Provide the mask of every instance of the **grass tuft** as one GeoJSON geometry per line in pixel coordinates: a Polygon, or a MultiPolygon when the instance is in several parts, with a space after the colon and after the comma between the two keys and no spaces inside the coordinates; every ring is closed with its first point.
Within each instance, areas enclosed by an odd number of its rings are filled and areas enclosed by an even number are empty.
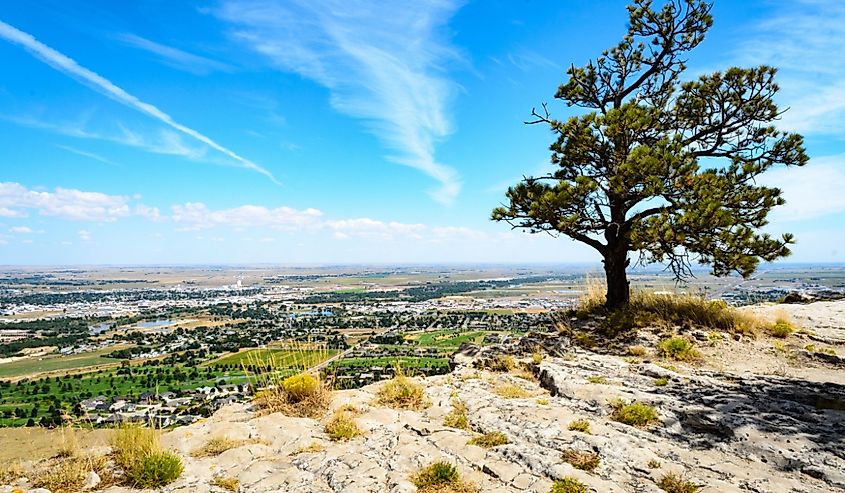
{"type": "Polygon", "coordinates": [[[588,451],[582,451],[574,449],[569,449],[564,451],[561,457],[564,461],[569,463],[574,467],[581,470],[592,472],[600,465],[600,457],[596,453],[588,451]]]}
{"type": "Polygon", "coordinates": [[[15,463],[0,464],[0,484],[9,484],[14,481],[27,476],[28,474],[25,468],[18,462],[13,462],[15,463]]]}
{"type": "Polygon", "coordinates": [[[453,399],[452,404],[452,410],[444,418],[444,426],[466,430],[470,430],[470,426],[468,418],[468,409],[464,403],[458,399],[453,399]]]}
{"type": "Polygon", "coordinates": [[[514,399],[531,397],[532,394],[528,391],[517,385],[510,383],[499,383],[493,387],[493,392],[501,397],[509,399],[514,399]]]}
{"type": "Polygon", "coordinates": [[[122,469],[127,480],[132,486],[140,488],[158,488],[176,480],[183,471],[183,465],[180,457],[174,453],[161,449],[158,433],[155,429],[135,426],[125,426],[116,430],[112,441],[113,455],[116,464],[122,469]]]}
{"type": "Polygon", "coordinates": [[[657,482],[657,486],[668,493],[695,493],[703,487],[693,483],[685,478],[681,475],[674,473],[665,473],[657,482]]]}
{"type": "Polygon", "coordinates": [[[430,403],[427,398],[422,386],[403,374],[398,367],[394,378],[383,383],[377,392],[376,400],[377,404],[397,409],[419,410],[429,407],[430,403]]]}
{"type": "Polygon", "coordinates": [[[262,443],[262,441],[256,439],[240,440],[236,440],[223,436],[219,437],[214,437],[210,439],[201,447],[192,451],[190,456],[198,458],[219,456],[219,455],[228,450],[249,444],[262,443]]]}
{"type": "Polygon", "coordinates": [[[662,377],[654,380],[654,385],[660,387],[668,385],[669,381],[668,378],[662,377]]]}
{"type": "Polygon", "coordinates": [[[496,431],[494,431],[475,437],[468,441],[468,445],[475,445],[484,448],[491,448],[509,443],[508,437],[503,433],[496,431]]]}
{"type": "Polygon", "coordinates": [[[82,490],[87,474],[92,471],[97,472],[105,480],[100,487],[108,486],[112,481],[110,472],[107,468],[107,461],[104,457],[74,455],[51,463],[45,468],[36,473],[33,482],[34,487],[47,489],[54,493],[73,493],[82,490]]]}
{"type": "Polygon", "coordinates": [[[326,449],[321,443],[314,441],[307,445],[308,446],[303,446],[297,449],[289,455],[294,456],[304,453],[316,453],[321,452],[326,449]]]}
{"type": "Polygon", "coordinates": [[[455,466],[444,461],[434,463],[419,471],[411,477],[411,482],[417,487],[419,492],[424,493],[474,493],[480,491],[478,487],[472,483],[462,479],[459,472],[455,466]]]}
{"type": "Polygon", "coordinates": [[[597,375],[593,375],[595,376],[590,376],[586,377],[586,379],[589,383],[607,385],[608,383],[607,379],[605,377],[597,375]]]}
{"type": "Polygon", "coordinates": [[[660,355],[673,360],[686,362],[698,360],[701,356],[689,339],[679,336],[675,336],[660,341],[657,348],[660,355]]]}
{"type": "Polygon", "coordinates": [[[640,402],[626,403],[621,400],[616,400],[609,403],[612,410],[611,419],[621,423],[640,428],[646,428],[659,422],[659,416],[655,408],[646,404],[640,402]]]}
{"type": "Polygon", "coordinates": [[[362,430],[358,426],[354,419],[354,414],[347,411],[336,411],[329,421],[325,424],[324,429],[330,440],[335,441],[345,441],[350,440],[363,434],[362,430]]]}
{"type": "Polygon", "coordinates": [[[551,488],[550,493],[588,493],[589,489],[584,483],[575,478],[567,476],[560,480],[556,480],[551,488]]]}
{"type": "Polygon", "coordinates": [[[483,361],[483,368],[484,368],[490,371],[499,372],[508,372],[517,367],[516,362],[513,356],[500,354],[483,361]]]}
{"type": "Polygon", "coordinates": [[[590,428],[590,424],[587,420],[583,419],[579,419],[569,423],[568,428],[569,431],[574,431],[589,434],[591,433],[590,428]]]}
{"type": "Polygon", "coordinates": [[[771,336],[782,339],[787,337],[793,333],[796,329],[793,323],[788,320],[785,316],[779,316],[773,324],[769,327],[768,332],[771,336]]]}
{"type": "Polygon", "coordinates": [[[214,476],[211,481],[211,485],[233,492],[237,491],[240,484],[238,479],[233,477],[218,476],[214,476]]]}

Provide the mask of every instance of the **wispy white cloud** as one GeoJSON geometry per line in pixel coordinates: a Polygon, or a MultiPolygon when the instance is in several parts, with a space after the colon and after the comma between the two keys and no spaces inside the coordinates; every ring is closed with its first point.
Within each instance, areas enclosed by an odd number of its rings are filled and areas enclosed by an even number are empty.
{"type": "Polygon", "coordinates": [[[840,134],[845,130],[845,59],[837,54],[845,52],[845,4],[838,0],[798,0],[778,4],[775,15],[752,27],[746,34],[749,39],[739,44],[735,56],[739,63],[745,65],[768,64],[780,68],[779,81],[781,88],[780,101],[789,108],[778,126],[790,130],[805,133],[840,134]]]}
{"type": "Polygon", "coordinates": [[[70,146],[62,145],[57,145],[57,147],[77,155],[89,158],[102,163],[116,166],[116,163],[99,155],[92,152],[81,150],[70,146]]]}
{"type": "Polygon", "coordinates": [[[26,226],[17,226],[9,229],[9,232],[13,234],[31,234],[35,232],[30,228],[26,226]]]}
{"type": "Polygon", "coordinates": [[[169,66],[198,75],[206,75],[213,72],[232,72],[235,68],[228,64],[191,53],[166,45],[129,33],[116,34],[115,38],[128,45],[148,52],[156,55],[169,66]]]}
{"type": "Polygon", "coordinates": [[[324,222],[324,226],[334,233],[334,238],[339,239],[343,239],[351,237],[374,238],[388,240],[398,237],[409,237],[415,239],[421,239],[423,232],[428,228],[422,224],[404,223],[393,221],[388,222],[367,218],[355,218],[351,219],[332,220],[324,222]]]}
{"type": "Polygon", "coordinates": [[[268,208],[263,206],[245,205],[228,209],[212,210],[202,203],[195,202],[172,206],[172,219],[182,230],[192,230],[223,226],[236,228],[269,227],[281,230],[299,230],[314,227],[322,212],[311,208],[299,210],[288,207],[268,208]]]}
{"type": "Polygon", "coordinates": [[[779,168],[761,176],[760,180],[763,184],[780,188],[787,202],[784,206],[773,209],[771,222],[790,221],[802,221],[825,216],[842,217],[845,212],[845,196],[842,192],[842,185],[845,181],[845,154],[813,158],[809,164],[800,168],[779,168]]]}
{"type": "Polygon", "coordinates": [[[34,211],[43,216],[49,216],[70,220],[108,222],[133,215],[130,205],[132,198],[119,195],[110,195],[98,192],[91,192],[58,187],[53,192],[30,189],[18,183],[12,182],[0,182],[0,215],[7,217],[26,217],[29,211],[34,211]]]}
{"type": "Polygon", "coordinates": [[[78,231],[78,235],[80,239],[81,240],[86,242],[91,240],[92,239],[91,232],[87,230],[82,229],[78,231]]]}
{"type": "Polygon", "coordinates": [[[416,2],[412,5],[401,2],[374,2],[362,0],[330,0],[318,3],[299,0],[281,3],[258,0],[225,0],[213,12],[217,17],[233,24],[232,36],[267,58],[276,68],[297,73],[326,87],[331,91],[331,103],[338,111],[365,120],[367,127],[396,153],[387,157],[391,161],[418,169],[438,181],[441,185],[430,193],[439,202],[450,203],[460,191],[461,181],[456,170],[436,161],[435,144],[452,132],[447,107],[457,88],[444,74],[447,63],[461,60],[459,52],[449,45],[441,31],[443,26],[459,7],[459,2],[447,0],[416,2]]]}
{"type": "Polygon", "coordinates": [[[225,147],[201,133],[174,120],[168,115],[152,104],[142,101],[98,74],[80,65],[72,59],[35,39],[32,35],[19,30],[10,25],[0,21],[0,37],[14,44],[20,45],[35,56],[55,69],[74,78],[95,90],[128,107],[136,110],[155,119],[177,131],[200,142],[230,158],[242,167],[255,171],[267,177],[275,183],[279,183],[268,170],[225,147]]]}

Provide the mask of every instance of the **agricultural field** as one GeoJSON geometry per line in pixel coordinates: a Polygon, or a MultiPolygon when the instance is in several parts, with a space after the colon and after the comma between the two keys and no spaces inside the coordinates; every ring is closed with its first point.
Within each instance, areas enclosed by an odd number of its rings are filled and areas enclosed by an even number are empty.
{"type": "Polygon", "coordinates": [[[243,350],[233,354],[226,355],[208,363],[205,365],[219,367],[224,366],[241,368],[245,366],[263,366],[261,367],[304,369],[314,366],[332,357],[339,352],[335,349],[293,349],[269,348],[267,349],[253,349],[243,350]]]}
{"type": "Polygon", "coordinates": [[[351,368],[369,368],[373,367],[392,368],[397,364],[404,369],[435,368],[448,368],[448,358],[432,357],[409,357],[401,356],[398,357],[358,358],[348,358],[336,361],[329,365],[330,371],[334,368],[340,369],[351,368]]]}
{"type": "Polygon", "coordinates": [[[465,342],[470,342],[481,345],[484,339],[491,332],[479,331],[464,332],[457,330],[443,330],[445,331],[428,332],[417,335],[406,335],[406,339],[414,340],[417,345],[424,347],[431,347],[456,348],[465,342]]]}
{"type": "Polygon", "coordinates": [[[180,392],[204,386],[213,386],[219,383],[232,384],[247,383],[242,371],[226,370],[214,367],[194,368],[181,365],[145,365],[107,369],[87,373],[12,382],[0,382],[0,426],[25,426],[31,418],[35,424],[41,424],[44,417],[48,421],[64,413],[74,414],[74,405],[79,401],[101,395],[108,397],[121,396],[133,397],[145,392],[180,392]]]}
{"type": "Polygon", "coordinates": [[[0,379],[13,378],[49,372],[60,372],[66,370],[77,370],[104,365],[119,365],[119,360],[105,356],[113,351],[130,347],[129,345],[116,345],[103,349],[72,355],[63,355],[57,354],[23,359],[0,364],[0,379]]]}

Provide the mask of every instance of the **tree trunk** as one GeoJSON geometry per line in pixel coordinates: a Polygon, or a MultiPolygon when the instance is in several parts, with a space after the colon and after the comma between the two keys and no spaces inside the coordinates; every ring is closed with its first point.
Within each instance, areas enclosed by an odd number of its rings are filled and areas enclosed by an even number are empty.
{"type": "Polygon", "coordinates": [[[627,250],[618,250],[607,253],[603,261],[606,275],[607,289],[605,308],[612,310],[617,309],[627,304],[630,298],[630,292],[626,269],[628,265],[627,250]]]}

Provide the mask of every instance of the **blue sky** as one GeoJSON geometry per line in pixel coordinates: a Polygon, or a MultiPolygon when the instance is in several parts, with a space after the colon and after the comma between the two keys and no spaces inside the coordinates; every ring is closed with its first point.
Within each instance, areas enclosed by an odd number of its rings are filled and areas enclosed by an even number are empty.
{"type": "MultiPolygon", "coordinates": [[[[0,2],[0,247],[0,264],[200,263],[599,262],[592,250],[567,240],[520,233],[487,219],[510,183],[545,169],[551,137],[546,128],[523,125],[533,107],[547,101],[556,117],[574,112],[551,99],[569,64],[579,65],[616,43],[626,29],[625,1],[432,1],[402,2],[260,0],[97,2],[0,2]]],[[[734,65],[769,63],[780,67],[781,105],[790,107],[781,127],[804,133],[812,160],[806,168],[774,171],[763,181],[783,188],[789,204],[772,215],[771,231],[796,233],[793,262],[845,261],[845,145],[845,45],[845,5],[825,0],[716,2],[713,27],[704,43],[690,56],[688,77],[734,65]]]]}

